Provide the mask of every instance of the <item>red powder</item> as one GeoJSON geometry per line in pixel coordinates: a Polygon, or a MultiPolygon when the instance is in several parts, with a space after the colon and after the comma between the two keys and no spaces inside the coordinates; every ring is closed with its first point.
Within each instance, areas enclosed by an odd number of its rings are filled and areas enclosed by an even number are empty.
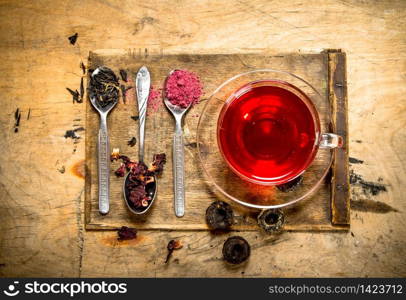
{"type": "Polygon", "coordinates": [[[153,113],[157,112],[162,105],[163,107],[161,95],[162,92],[163,91],[154,89],[153,86],[151,86],[148,101],[147,108],[147,112],[148,116],[151,112],[153,113]]]}
{"type": "Polygon", "coordinates": [[[190,104],[193,105],[198,103],[202,92],[202,85],[200,81],[198,76],[194,73],[186,70],[176,70],[169,76],[166,82],[165,91],[166,98],[174,105],[184,108],[188,107],[190,104]]]}

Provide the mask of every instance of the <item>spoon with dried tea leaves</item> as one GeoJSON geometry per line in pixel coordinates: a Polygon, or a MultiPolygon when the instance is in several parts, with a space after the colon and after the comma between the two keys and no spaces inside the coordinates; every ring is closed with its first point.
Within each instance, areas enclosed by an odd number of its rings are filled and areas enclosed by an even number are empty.
{"type": "Polygon", "coordinates": [[[109,189],[110,181],[109,177],[110,169],[110,149],[107,125],[107,115],[113,108],[117,104],[119,95],[119,87],[118,78],[112,70],[106,67],[102,66],[95,69],[91,74],[89,86],[89,95],[90,101],[100,116],[100,124],[98,136],[98,180],[99,212],[104,215],[109,212],[109,189]]]}
{"type": "MultiPolygon", "coordinates": [[[[145,186],[141,185],[136,186],[136,182],[132,182],[132,177],[136,178],[137,176],[134,171],[142,171],[140,170],[136,170],[131,168],[129,173],[126,176],[124,182],[123,190],[126,203],[129,210],[135,214],[145,214],[152,205],[156,197],[157,191],[157,178],[155,174],[156,173],[150,174],[152,180],[146,183],[145,186]],[[146,206],[135,207],[130,200],[130,193],[141,193],[145,192],[137,189],[144,189],[144,187],[147,200],[145,201],[146,206]],[[128,187],[133,183],[134,187],[130,192],[128,187]]],[[[146,66],[142,66],[135,77],[137,101],[139,114],[139,162],[136,168],[147,168],[144,162],[144,148],[145,126],[147,107],[151,83],[150,74],[146,66]]]]}

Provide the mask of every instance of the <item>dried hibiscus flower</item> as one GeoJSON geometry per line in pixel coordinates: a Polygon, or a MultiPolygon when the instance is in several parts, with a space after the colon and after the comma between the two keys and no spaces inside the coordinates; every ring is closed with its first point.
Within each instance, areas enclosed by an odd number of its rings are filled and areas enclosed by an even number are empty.
{"type": "Polygon", "coordinates": [[[155,154],[153,158],[152,168],[154,172],[158,174],[162,172],[163,171],[163,167],[166,162],[166,154],[164,153],[160,153],[162,154],[155,154]]]}
{"type": "Polygon", "coordinates": [[[126,171],[125,164],[123,163],[121,163],[120,167],[115,171],[115,175],[118,177],[123,177],[125,174],[125,169],[126,171]]]}
{"type": "Polygon", "coordinates": [[[136,238],[137,232],[135,228],[131,228],[124,226],[123,226],[118,230],[117,235],[118,233],[118,238],[116,238],[120,241],[122,240],[126,240],[135,239],[136,238]]]}
{"type": "Polygon", "coordinates": [[[120,159],[122,162],[119,168],[115,172],[116,176],[120,177],[124,177],[126,169],[129,173],[125,185],[125,189],[126,197],[135,208],[144,208],[148,207],[152,198],[148,188],[150,183],[154,182],[154,176],[161,173],[163,171],[163,167],[166,162],[166,155],[163,153],[154,155],[152,165],[150,169],[144,162],[139,162],[133,161],[128,157],[124,155],[120,155],[118,151],[117,151],[111,155],[111,161],[120,159]]]}
{"type": "Polygon", "coordinates": [[[165,263],[169,263],[168,262],[174,250],[177,250],[183,247],[179,240],[170,240],[167,246],[168,253],[166,258],[165,263]]]}

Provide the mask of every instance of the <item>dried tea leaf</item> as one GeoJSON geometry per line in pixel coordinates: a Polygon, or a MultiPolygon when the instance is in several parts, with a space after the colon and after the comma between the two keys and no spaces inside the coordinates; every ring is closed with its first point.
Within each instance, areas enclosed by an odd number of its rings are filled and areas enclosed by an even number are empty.
{"type": "Polygon", "coordinates": [[[83,75],[86,74],[86,68],[83,62],[84,61],[81,61],[80,66],[82,70],[83,75]]]}
{"type": "Polygon", "coordinates": [[[14,131],[16,134],[19,130],[19,128],[21,117],[21,113],[19,109],[20,108],[17,108],[14,115],[15,119],[14,131]]]}
{"type": "Polygon", "coordinates": [[[126,143],[131,147],[135,146],[137,141],[136,137],[133,137],[126,143]]]}
{"type": "Polygon", "coordinates": [[[126,89],[125,85],[120,85],[121,94],[122,94],[123,103],[125,104],[126,102],[126,89]]]}
{"type": "Polygon", "coordinates": [[[119,71],[121,77],[123,81],[127,82],[127,72],[125,70],[121,69],[119,71]]]}
{"type": "Polygon", "coordinates": [[[80,87],[80,100],[82,103],[84,96],[84,86],[83,77],[81,78],[80,87]]]}
{"type": "Polygon", "coordinates": [[[66,89],[67,89],[72,96],[73,103],[78,102],[76,103],[80,103],[83,102],[79,99],[80,95],[78,91],[77,90],[73,91],[73,90],[67,87],[66,89]]]}
{"type": "Polygon", "coordinates": [[[102,108],[114,104],[118,101],[119,93],[119,86],[118,79],[114,72],[110,69],[101,65],[96,71],[92,72],[89,85],[89,96],[96,99],[96,105],[102,108]]]}
{"type": "Polygon", "coordinates": [[[73,45],[75,45],[76,42],[78,37],[78,33],[75,33],[75,34],[69,37],[68,36],[69,42],[73,45]]]}

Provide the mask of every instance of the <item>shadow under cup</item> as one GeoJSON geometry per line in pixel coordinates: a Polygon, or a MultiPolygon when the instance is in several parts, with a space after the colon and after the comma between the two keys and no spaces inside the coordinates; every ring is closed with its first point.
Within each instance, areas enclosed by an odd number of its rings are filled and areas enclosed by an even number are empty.
{"type": "Polygon", "coordinates": [[[217,137],[220,150],[225,160],[234,173],[242,178],[251,182],[266,185],[273,185],[286,183],[301,175],[312,162],[316,154],[320,140],[320,123],[317,111],[312,102],[300,89],[286,82],[273,80],[260,80],[262,81],[251,82],[241,87],[227,99],[220,113],[217,126],[217,137]]]}

